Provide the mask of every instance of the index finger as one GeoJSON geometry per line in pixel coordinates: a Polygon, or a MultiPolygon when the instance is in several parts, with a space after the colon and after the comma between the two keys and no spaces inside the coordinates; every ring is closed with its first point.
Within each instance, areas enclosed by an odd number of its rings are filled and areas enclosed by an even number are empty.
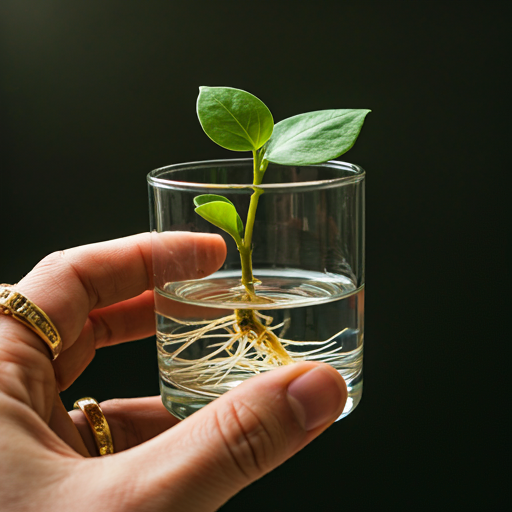
{"type": "MultiPolygon", "coordinates": [[[[153,286],[151,234],[146,233],[106,242],[88,245],[52,254],[44,259],[16,286],[16,290],[26,296],[49,316],[61,335],[64,351],[70,348],[80,336],[90,312],[139,295],[153,286]]],[[[215,271],[222,265],[226,254],[225,244],[221,236],[198,233],[175,232],[156,234],[169,248],[169,279],[190,279],[202,277],[215,271]],[[172,268],[176,268],[178,272],[173,274],[172,268]]],[[[26,389],[46,365],[37,355],[43,353],[49,364],[47,348],[38,336],[12,318],[0,317],[0,362],[8,360],[16,376],[21,371],[26,382],[22,387],[26,389]],[[37,348],[36,354],[26,352],[31,348],[37,348]]],[[[45,374],[44,382],[49,382],[49,374],[45,374]]],[[[41,378],[39,384],[33,388],[41,390],[41,378]]]]}
{"type": "MultiPolygon", "coordinates": [[[[54,253],[43,259],[15,288],[40,307],[52,320],[62,337],[64,350],[70,346],[81,332],[90,311],[110,305],[136,296],[153,287],[153,276],[151,250],[151,236],[148,232],[115,240],[88,245],[54,253]]],[[[161,234],[158,238],[173,249],[167,264],[169,268],[179,268],[179,278],[193,279],[209,274],[218,269],[224,261],[226,250],[224,242],[221,237],[214,235],[177,232],[161,234]]]]}
{"type": "MultiPolygon", "coordinates": [[[[25,295],[48,315],[61,335],[64,350],[70,347],[79,336],[90,312],[94,309],[104,307],[139,295],[153,286],[153,276],[151,250],[151,234],[144,233],[115,240],[88,245],[54,253],[45,258],[24,278],[16,286],[16,290],[25,295]]],[[[225,244],[221,237],[215,235],[176,232],[157,234],[170,248],[168,267],[179,269],[178,277],[191,279],[211,273],[222,265],[226,252],[225,244]]],[[[0,322],[14,322],[8,328],[8,339],[13,335],[34,345],[46,354],[46,348],[36,335],[14,320],[6,318],[0,322]]]]}

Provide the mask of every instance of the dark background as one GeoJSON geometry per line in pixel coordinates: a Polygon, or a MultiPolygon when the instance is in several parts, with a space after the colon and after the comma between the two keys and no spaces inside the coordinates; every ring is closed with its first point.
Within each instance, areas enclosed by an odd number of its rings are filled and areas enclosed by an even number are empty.
{"type": "MultiPolygon", "coordinates": [[[[277,120],[306,111],[330,108],[372,108],[356,146],[343,158],[367,169],[367,262],[365,388],[363,401],[352,415],[332,427],[300,454],[232,499],[222,511],[391,510],[500,510],[504,503],[505,436],[504,403],[498,395],[508,382],[500,366],[510,333],[505,327],[509,310],[504,309],[506,176],[511,167],[504,137],[510,121],[504,109],[510,93],[510,2],[268,1],[253,2],[199,1],[124,1],[84,2],[3,0],[0,6],[1,165],[0,196],[0,282],[17,282],[42,256],[56,250],[145,231],[149,225],[145,176],[149,170],[173,163],[234,156],[209,141],[196,121],[195,102],[199,85],[227,85],[248,90],[267,103],[277,120]]],[[[101,350],[82,377],[62,395],[67,407],[84,394],[101,399],[158,394],[156,355],[153,339],[101,350]]]]}

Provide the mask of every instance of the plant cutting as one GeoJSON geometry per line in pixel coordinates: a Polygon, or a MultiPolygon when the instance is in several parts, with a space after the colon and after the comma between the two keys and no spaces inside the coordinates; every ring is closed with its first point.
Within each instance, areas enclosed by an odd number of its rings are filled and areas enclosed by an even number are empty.
{"type": "MultiPolygon", "coordinates": [[[[274,316],[261,312],[282,307],[264,285],[267,278],[253,272],[253,241],[260,200],[267,195],[264,180],[267,174],[282,168],[307,168],[321,165],[347,152],[355,143],[369,110],[359,109],[323,110],[296,115],[275,124],[271,112],[261,100],[246,91],[227,87],[201,87],[197,103],[197,113],[201,126],[208,137],[222,147],[231,151],[252,153],[252,184],[247,186],[251,191],[247,212],[238,212],[232,200],[224,195],[208,193],[196,195],[193,199],[195,213],[230,236],[236,246],[240,260],[239,286],[231,287],[237,294],[229,302],[237,304],[230,314],[213,319],[193,319],[167,317],[173,326],[168,332],[157,333],[165,365],[173,370],[169,373],[172,386],[184,390],[196,389],[205,394],[220,392],[231,374],[248,376],[302,360],[319,360],[333,364],[348,361],[346,349],[339,341],[350,329],[345,327],[332,333],[325,339],[298,340],[283,337],[291,327],[290,317],[275,321],[274,316]],[[191,348],[200,341],[204,347],[197,353],[200,357],[189,355],[191,348]]],[[[355,285],[340,294],[333,294],[332,301],[346,294],[359,292],[361,288],[355,285]]],[[[361,358],[347,364],[360,369],[361,358]]],[[[363,355],[358,344],[357,358],[363,355]]],[[[288,308],[293,307],[293,301],[286,304],[288,308]]]]}

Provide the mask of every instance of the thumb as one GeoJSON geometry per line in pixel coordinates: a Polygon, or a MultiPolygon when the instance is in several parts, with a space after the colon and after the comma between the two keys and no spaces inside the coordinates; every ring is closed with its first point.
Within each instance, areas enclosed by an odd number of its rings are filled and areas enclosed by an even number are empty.
{"type": "Polygon", "coordinates": [[[147,507],[150,503],[155,507],[143,510],[177,510],[203,512],[215,510],[241,489],[281,464],[322,432],[342,413],[347,397],[347,389],[343,379],[336,370],[326,364],[300,363],[281,368],[250,379],[161,435],[135,449],[119,454],[118,463],[129,473],[133,484],[130,488],[139,490],[129,499],[132,504],[138,503],[147,507]],[[143,481],[133,481],[138,474],[143,481]],[[121,459],[122,455],[132,460],[121,459]]]}

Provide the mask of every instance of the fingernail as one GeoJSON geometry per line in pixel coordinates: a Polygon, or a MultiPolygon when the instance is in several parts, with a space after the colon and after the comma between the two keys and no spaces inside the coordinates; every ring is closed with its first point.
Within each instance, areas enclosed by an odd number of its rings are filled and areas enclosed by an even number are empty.
{"type": "Polygon", "coordinates": [[[335,375],[325,367],[320,366],[301,375],[290,383],[287,390],[289,402],[297,417],[302,426],[308,431],[335,419],[340,407],[344,394],[335,375]]]}

